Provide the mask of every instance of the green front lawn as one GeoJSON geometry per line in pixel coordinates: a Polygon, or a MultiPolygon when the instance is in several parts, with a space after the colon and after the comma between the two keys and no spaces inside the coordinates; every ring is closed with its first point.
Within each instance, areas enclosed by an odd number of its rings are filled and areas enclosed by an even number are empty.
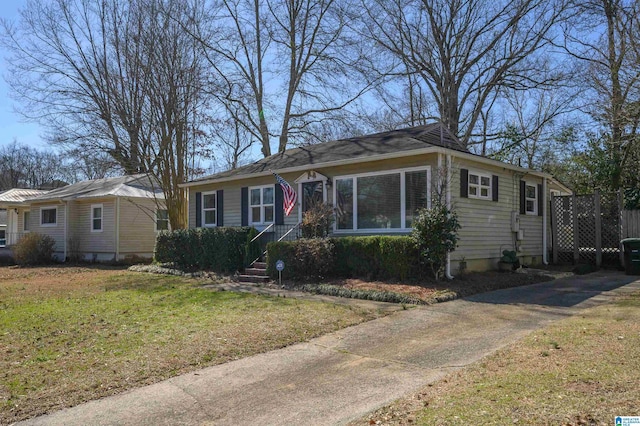
{"type": "Polygon", "coordinates": [[[135,273],[114,269],[101,269],[52,267],[30,269],[0,268],[0,423],[8,423],[161,380],[185,372],[282,347],[373,318],[377,313],[357,310],[342,306],[227,292],[217,292],[201,288],[202,282],[175,277],[135,273]]]}

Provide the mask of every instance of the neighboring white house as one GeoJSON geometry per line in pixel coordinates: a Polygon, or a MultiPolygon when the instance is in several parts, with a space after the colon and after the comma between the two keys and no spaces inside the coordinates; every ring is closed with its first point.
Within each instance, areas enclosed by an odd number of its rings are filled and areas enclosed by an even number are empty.
{"type": "Polygon", "coordinates": [[[161,189],[146,174],[84,181],[53,190],[28,193],[19,192],[32,190],[11,190],[13,195],[0,194],[0,208],[6,208],[10,211],[8,225],[12,227],[10,244],[14,244],[24,233],[35,232],[53,237],[56,242],[54,255],[59,261],[73,257],[96,261],[122,260],[133,256],[151,258],[153,254],[156,232],[169,227],[167,212],[163,207],[164,197],[161,189]]]}
{"type": "Polygon", "coordinates": [[[15,188],[6,191],[0,194],[0,209],[6,209],[6,219],[5,240],[6,246],[10,246],[14,244],[24,235],[25,231],[29,233],[28,224],[26,230],[23,224],[24,216],[24,212],[28,210],[28,200],[34,197],[45,194],[49,191],[29,189],[23,189],[15,188]]]}

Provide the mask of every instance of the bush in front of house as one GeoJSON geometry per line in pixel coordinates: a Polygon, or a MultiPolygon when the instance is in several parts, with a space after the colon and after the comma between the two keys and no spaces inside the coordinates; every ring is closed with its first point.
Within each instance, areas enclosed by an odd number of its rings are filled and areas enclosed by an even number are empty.
{"type": "Polygon", "coordinates": [[[300,226],[302,235],[305,238],[326,238],[329,234],[332,225],[334,220],[334,211],[332,206],[324,203],[316,202],[305,212],[300,226]]]}
{"type": "Polygon", "coordinates": [[[29,265],[35,265],[51,263],[54,251],[55,241],[51,236],[34,233],[29,233],[20,239],[12,248],[14,258],[17,264],[22,266],[29,265]]]}
{"type": "Polygon", "coordinates": [[[171,263],[184,270],[208,270],[223,273],[230,273],[241,270],[246,266],[256,252],[256,243],[249,242],[258,233],[254,228],[244,227],[222,227],[218,228],[193,228],[159,232],[157,236],[154,254],[154,261],[161,263],[171,263]]]}
{"type": "Polygon", "coordinates": [[[283,260],[286,266],[283,275],[286,279],[307,280],[311,278],[360,278],[374,280],[379,279],[416,280],[421,278],[423,269],[420,263],[419,251],[409,236],[366,236],[364,237],[348,237],[321,239],[304,239],[271,243],[267,247],[267,267],[271,278],[277,278],[278,274],[275,266],[276,260],[283,260]]]}
{"type": "Polygon", "coordinates": [[[307,239],[303,238],[295,241],[286,241],[269,243],[267,246],[267,268],[272,278],[278,278],[278,272],[275,267],[275,263],[281,259],[285,264],[286,277],[290,278],[296,278],[304,280],[311,279],[321,279],[332,275],[332,270],[334,267],[334,259],[335,247],[333,243],[330,239],[307,239]]]}
{"type": "Polygon", "coordinates": [[[423,263],[431,268],[434,277],[438,280],[444,277],[447,254],[455,250],[458,240],[457,232],[460,227],[456,212],[437,202],[436,205],[430,209],[424,208],[419,210],[413,224],[413,230],[411,236],[419,250],[423,263]]]}

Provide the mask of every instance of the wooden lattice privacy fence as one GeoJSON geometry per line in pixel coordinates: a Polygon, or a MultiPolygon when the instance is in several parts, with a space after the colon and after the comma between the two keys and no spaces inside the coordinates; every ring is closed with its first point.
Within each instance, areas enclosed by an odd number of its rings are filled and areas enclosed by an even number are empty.
{"type": "MultiPolygon", "coordinates": [[[[620,248],[620,240],[627,236],[630,224],[622,210],[622,193],[601,193],[597,190],[594,194],[584,195],[553,196],[550,203],[552,246],[553,263],[571,262],[576,263],[582,262],[595,264],[599,266],[603,264],[618,265],[622,263],[622,254],[620,248]]],[[[632,223],[640,230],[639,221],[632,223]]],[[[635,217],[640,221],[640,213],[635,217]]]]}

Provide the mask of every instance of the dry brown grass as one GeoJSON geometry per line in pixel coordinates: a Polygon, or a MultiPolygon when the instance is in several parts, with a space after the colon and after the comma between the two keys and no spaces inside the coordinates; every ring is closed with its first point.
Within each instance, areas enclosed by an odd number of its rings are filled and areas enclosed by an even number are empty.
{"type": "Polygon", "coordinates": [[[380,314],[334,305],[207,290],[201,287],[205,282],[170,276],[135,273],[113,268],[60,267],[32,268],[0,267],[0,423],[6,424],[162,380],[189,371],[289,345],[350,325],[374,318],[380,314]]]}
{"type": "Polygon", "coordinates": [[[616,416],[640,416],[640,293],[612,304],[586,310],[578,316],[564,320],[535,333],[503,350],[428,387],[419,393],[398,401],[353,424],[400,425],[456,425],[460,424],[487,425],[612,425],[616,416]]]}

